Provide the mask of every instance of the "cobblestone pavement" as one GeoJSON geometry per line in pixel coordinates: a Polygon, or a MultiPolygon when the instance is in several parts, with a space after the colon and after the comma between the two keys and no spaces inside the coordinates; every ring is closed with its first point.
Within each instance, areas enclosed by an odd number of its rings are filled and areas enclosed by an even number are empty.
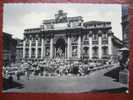
{"type": "Polygon", "coordinates": [[[87,76],[75,77],[68,77],[64,76],[60,77],[35,77],[29,80],[25,79],[18,81],[19,83],[24,84],[24,88],[18,89],[20,88],[18,88],[9,89],[3,92],[39,92],[60,93],[76,93],[87,92],[96,91],[112,89],[124,88],[128,87],[127,86],[116,81],[110,77],[104,76],[104,72],[105,73],[117,67],[117,66],[112,67],[114,68],[109,68],[100,70],[92,73],[87,76]]]}

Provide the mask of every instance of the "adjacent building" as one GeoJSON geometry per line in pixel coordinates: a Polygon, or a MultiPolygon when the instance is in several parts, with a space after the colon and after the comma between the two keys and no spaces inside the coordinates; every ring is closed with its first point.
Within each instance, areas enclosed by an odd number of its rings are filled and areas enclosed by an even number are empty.
{"type": "Polygon", "coordinates": [[[91,60],[108,60],[117,55],[117,50],[122,47],[122,41],[115,37],[113,32],[112,31],[111,22],[99,21],[86,21],[85,23],[82,16],[71,17],[67,17],[67,13],[64,13],[63,10],[59,10],[54,19],[47,20],[43,20],[43,24],[39,27],[37,28],[33,28],[25,29],[24,31],[23,50],[23,59],[26,60],[34,60],[38,59],[42,60],[48,58],[52,59],[55,58],[62,58],[70,60],[78,60],[86,58],[86,59],[91,60]]]}
{"type": "Polygon", "coordinates": [[[125,47],[128,47],[129,43],[129,23],[128,10],[128,5],[122,5],[122,30],[123,38],[123,42],[125,47]]]}
{"type": "Polygon", "coordinates": [[[9,64],[16,61],[16,50],[17,40],[13,38],[12,39],[12,35],[8,33],[3,32],[3,58],[4,64],[9,64]]]}
{"type": "Polygon", "coordinates": [[[19,39],[17,40],[16,51],[16,62],[19,63],[22,61],[23,57],[23,40],[19,39]]]}

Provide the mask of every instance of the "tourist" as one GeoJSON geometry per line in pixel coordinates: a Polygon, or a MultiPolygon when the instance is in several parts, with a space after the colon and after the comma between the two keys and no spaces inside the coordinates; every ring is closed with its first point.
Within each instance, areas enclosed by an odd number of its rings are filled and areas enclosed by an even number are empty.
{"type": "Polygon", "coordinates": [[[20,80],[20,73],[21,72],[17,71],[17,80],[20,80]]]}
{"type": "Polygon", "coordinates": [[[11,89],[12,86],[13,88],[13,76],[10,74],[8,78],[9,84],[11,89]]]}
{"type": "Polygon", "coordinates": [[[30,71],[28,67],[27,69],[27,75],[28,81],[30,78],[30,71]]]}

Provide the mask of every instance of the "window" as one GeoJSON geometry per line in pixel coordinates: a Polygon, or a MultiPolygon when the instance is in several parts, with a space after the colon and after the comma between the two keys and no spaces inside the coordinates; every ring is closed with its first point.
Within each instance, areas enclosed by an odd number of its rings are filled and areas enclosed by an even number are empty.
{"type": "Polygon", "coordinates": [[[84,37],[83,42],[84,45],[88,45],[89,43],[89,39],[87,33],[84,37]]]}
{"type": "Polygon", "coordinates": [[[84,47],[83,49],[83,53],[84,55],[88,55],[88,52],[89,48],[88,47],[84,47]]]}
{"type": "Polygon", "coordinates": [[[38,46],[41,46],[41,38],[39,38],[38,41],[38,46]]]}
{"type": "Polygon", "coordinates": [[[29,46],[29,40],[27,38],[26,42],[26,46],[29,46]]]}
{"type": "Polygon", "coordinates": [[[39,47],[38,52],[38,58],[42,57],[41,56],[41,49],[39,47]]]}
{"type": "Polygon", "coordinates": [[[28,58],[29,56],[29,49],[26,49],[25,57],[28,58]]]}
{"type": "Polygon", "coordinates": [[[108,52],[108,48],[109,47],[105,46],[103,47],[102,48],[102,58],[104,59],[108,59],[109,57],[108,52]]]}
{"type": "Polygon", "coordinates": [[[93,58],[98,58],[98,47],[93,47],[93,58]]]}
{"type": "Polygon", "coordinates": [[[105,39],[107,39],[107,34],[103,33],[105,34],[102,34],[102,38],[105,39]]]}
{"type": "Polygon", "coordinates": [[[97,34],[93,34],[93,38],[94,40],[98,40],[98,35],[97,34]]]}
{"type": "Polygon", "coordinates": [[[32,58],[35,58],[35,50],[36,49],[32,48],[32,54],[31,52],[32,58]]]}
{"type": "Polygon", "coordinates": [[[108,48],[107,47],[103,47],[102,49],[103,53],[103,55],[107,55],[108,53],[108,48]]]}
{"type": "Polygon", "coordinates": [[[36,39],[35,38],[34,36],[32,40],[34,40],[31,42],[35,42],[36,39]]]}

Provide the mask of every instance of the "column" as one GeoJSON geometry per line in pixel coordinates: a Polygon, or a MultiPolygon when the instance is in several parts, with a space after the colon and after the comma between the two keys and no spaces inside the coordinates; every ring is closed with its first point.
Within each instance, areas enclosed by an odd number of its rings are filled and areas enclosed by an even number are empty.
{"type": "Polygon", "coordinates": [[[108,41],[109,53],[109,55],[112,55],[112,36],[110,35],[109,34],[108,41]]]}
{"type": "Polygon", "coordinates": [[[67,57],[67,48],[65,46],[65,60],[67,57]]]}
{"type": "Polygon", "coordinates": [[[89,36],[89,58],[92,59],[92,36],[93,35],[89,36]]]}
{"type": "Polygon", "coordinates": [[[52,58],[56,57],[55,56],[55,47],[53,43],[53,54],[52,58]]]}
{"type": "Polygon", "coordinates": [[[55,46],[54,53],[54,58],[56,58],[56,48],[55,46]]]}
{"type": "Polygon", "coordinates": [[[78,36],[78,58],[81,58],[81,36],[78,36]]]}
{"type": "Polygon", "coordinates": [[[50,41],[50,58],[53,58],[53,38],[51,38],[50,41]]]}
{"type": "Polygon", "coordinates": [[[29,58],[31,58],[31,44],[32,42],[30,37],[29,42],[29,58]]]}
{"type": "Polygon", "coordinates": [[[43,59],[44,55],[44,38],[42,36],[41,43],[41,59],[43,59]]]}
{"type": "Polygon", "coordinates": [[[38,39],[36,37],[36,42],[35,53],[35,58],[38,58],[38,39]]]}
{"type": "Polygon", "coordinates": [[[44,37],[44,43],[43,52],[43,56],[45,59],[46,47],[46,42],[44,37]]]}
{"type": "Polygon", "coordinates": [[[99,48],[98,51],[99,55],[99,59],[103,58],[102,57],[102,38],[100,34],[98,43],[99,45],[98,44],[99,48]]]}
{"type": "Polygon", "coordinates": [[[67,59],[71,58],[70,57],[70,37],[68,35],[67,42],[67,59]]]}
{"type": "Polygon", "coordinates": [[[25,48],[26,40],[24,38],[23,45],[23,60],[25,57],[25,48]]]}

